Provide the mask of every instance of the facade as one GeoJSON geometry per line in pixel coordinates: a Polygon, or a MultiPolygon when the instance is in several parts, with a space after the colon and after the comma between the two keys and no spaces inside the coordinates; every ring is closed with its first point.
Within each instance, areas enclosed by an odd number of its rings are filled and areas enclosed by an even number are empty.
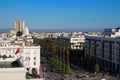
{"type": "Polygon", "coordinates": [[[83,36],[75,38],[70,38],[71,48],[72,49],[83,49],[83,45],[85,41],[85,39],[84,34],[83,36]]]}
{"type": "Polygon", "coordinates": [[[25,75],[27,71],[22,65],[18,59],[11,57],[10,56],[5,58],[4,56],[3,58],[1,54],[0,59],[0,79],[3,80],[26,80],[25,75]]]}
{"type": "Polygon", "coordinates": [[[25,27],[24,34],[25,35],[29,35],[29,31],[28,27],[25,27]]]}
{"type": "MultiPolygon", "coordinates": [[[[34,77],[31,75],[36,75],[36,77],[39,78],[40,72],[40,46],[39,46],[35,44],[33,44],[33,40],[31,36],[29,34],[29,30],[25,25],[24,21],[20,20],[18,20],[14,22],[14,29],[13,27],[10,31],[10,33],[4,33],[0,34],[0,79],[11,80],[26,80],[27,77],[27,79],[30,78],[34,77]]],[[[40,80],[42,80],[42,79],[38,79],[40,80]]],[[[37,80],[39,80],[37,79],[35,79],[37,80]]]]}
{"type": "Polygon", "coordinates": [[[111,37],[119,37],[120,35],[120,27],[116,28],[112,28],[104,29],[104,33],[102,33],[106,36],[111,37]]]}
{"type": "Polygon", "coordinates": [[[94,61],[95,64],[96,62],[95,62],[96,60],[96,56],[97,58],[97,63],[102,67],[100,68],[104,68],[105,70],[105,68],[109,70],[118,70],[120,66],[120,39],[116,38],[108,38],[94,37],[89,37],[87,36],[86,38],[85,45],[89,47],[90,48],[86,48],[86,54],[88,58],[94,61]]]}
{"type": "Polygon", "coordinates": [[[12,45],[10,46],[1,46],[0,49],[0,56],[6,55],[7,57],[11,56],[11,58],[15,58],[20,60],[24,68],[25,67],[28,71],[28,72],[32,74],[33,73],[39,74],[40,66],[40,46],[28,46],[22,45],[24,46],[14,45],[15,46],[12,45]],[[14,53],[18,50],[16,49],[20,49],[19,53],[17,55],[14,53]]]}
{"type": "Polygon", "coordinates": [[[40,46],[24,46],[19,49],[21,49],[20,52],[21,57],[20,55],[20,60],[23,64],[23,66],[27,69],[30,74],[38,74],[39,76],[40,72],[39,74],[40,68],[40,46]]]}
{"type": "Polygon", "coordinates": [[[24,21],[20,20],[18,20],[14,22],[14,26],[16,33],[19,32],[23,32],[25,27],[25,25],[24,21]]]}
{"type": "Polygon", "coordinates": [[[25,68],[0,68],[0,79],[3,80],[26,80],[25,76],[26,72],[25,68]]]}
{"type": "MultiPolygon", "coordinates": [[[[114,36],[112,31],[111,34],[110,33],[109,31],[109,35],[112,35],[113,36],[108,36],[108,34],[104,34],[101,36],[86,36],[85,39],[85,46],[88,46],[85,48],[85,52],[88,60],[89,59],[91,60],[95,63],[98,63],[99,64],[101,69],[111,71],[109,72],[116,71],[120,71],[119,67],[120,69],[120,37],[117,36],[120,36],[120,34],[116,34],[119,32],[114,32],[114,36]]],[[[117,28],[120,33],[120,29],[117,28]]]]}
{"type": "Polygon", "coordinates": [[[21,20],[16,20],[14,23],[14,29],[13,27],[10,31],[11,34],[14,34],[18,36],[24,36],[29,35],[29,31],[28,27],[25,27],[25,22],[21,20]]]}

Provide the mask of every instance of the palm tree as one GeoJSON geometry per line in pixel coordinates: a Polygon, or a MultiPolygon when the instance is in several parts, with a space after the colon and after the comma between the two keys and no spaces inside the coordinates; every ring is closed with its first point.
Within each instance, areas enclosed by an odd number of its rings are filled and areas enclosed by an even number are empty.
{"type": "Polygon", "coordinates": [[[98,48],[99,44],[94,44],[95,50],[95,51],[96,63],[97,65],[97,61],[98,53],[98,48]]]}
{"type": "Polygon", "coordinates": [[[92,51],[91,47],[89,47],[90,55],[90,61],[91,59],[92,51]]]}
{"type": "Polygon", "coordinates": [[[86,58],[86,50],[90,47],[88,45],[84,45],[83,49],[84,47],[84,61],[86,58]]]}
{"type": "Polygon", "coordinates": [[[67,47],[66,51],[67,57],[67,63],[69,66],[69,51],[67,47]]]}

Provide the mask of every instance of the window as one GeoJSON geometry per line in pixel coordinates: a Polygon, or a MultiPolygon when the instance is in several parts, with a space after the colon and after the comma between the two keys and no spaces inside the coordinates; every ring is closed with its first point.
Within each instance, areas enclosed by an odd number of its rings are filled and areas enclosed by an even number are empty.
{"type": "Polygon", "coordinates": [[[36,60],[36,57],[34,57],[34,60],[36,60]]]}
{"type": "Polygon", "coordinates": [[[115,46],[114,43],[112,48],[114,49],[112,50],[115,50],[115,46]]]}
{"type": "Polygon", "coordinates": [[[115,51],[112,51],[112,56],[115,56],[115,51]]]}
{"type": "Polygon", "coordinates": [[[116,57],[116,62],[119,62],[119,57],[116,57]]]}
{"type": "Polygon", "coordinates": [[[113,63],[115,61],[115,57],[113,55],[112,59],[113,63]]]}
{"type": "Polygon", "coordinates": [[[36,65],[36,62],[34,62],[34,65],[36,65]]]}

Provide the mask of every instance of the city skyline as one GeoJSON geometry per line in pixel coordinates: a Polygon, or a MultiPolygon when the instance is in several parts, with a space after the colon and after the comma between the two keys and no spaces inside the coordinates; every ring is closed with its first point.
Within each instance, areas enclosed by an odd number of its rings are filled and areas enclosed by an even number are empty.
{"type": "Polygon", "coordinates": [[[93,30],[91,29],[98,30],[103,30],[104,28],[108,28],[119,27],[120,25],[119,20],[120,22],[120,13],[119,9],[120,9],[119,5],[120,1],[118,0],[78,0],[9,0],[1,0],[0,5],[1,14],[0,15],[0,28],[8,28],[6,29],[13,27],[13,22],[16,20],[21,20],[25,21],[26,25],[24,25],[28,27],[31,29],[71,29],[78,30],[76,29],[83,30],[93,30]]]}

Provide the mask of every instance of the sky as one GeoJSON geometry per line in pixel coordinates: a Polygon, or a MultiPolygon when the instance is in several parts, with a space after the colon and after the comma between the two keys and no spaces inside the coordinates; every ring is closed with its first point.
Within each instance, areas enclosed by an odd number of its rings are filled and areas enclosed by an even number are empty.
{"type": "Polygon", "coordinates": [[[87,30],[91,29],[98,30],[106,28],[120,27],[120,0],[0,0],[0,28],[9,28],[13,27],[13,22],[16,20],[24,20],[25,22],[25,26],[32,29],[74,29],[87,30]]]}

